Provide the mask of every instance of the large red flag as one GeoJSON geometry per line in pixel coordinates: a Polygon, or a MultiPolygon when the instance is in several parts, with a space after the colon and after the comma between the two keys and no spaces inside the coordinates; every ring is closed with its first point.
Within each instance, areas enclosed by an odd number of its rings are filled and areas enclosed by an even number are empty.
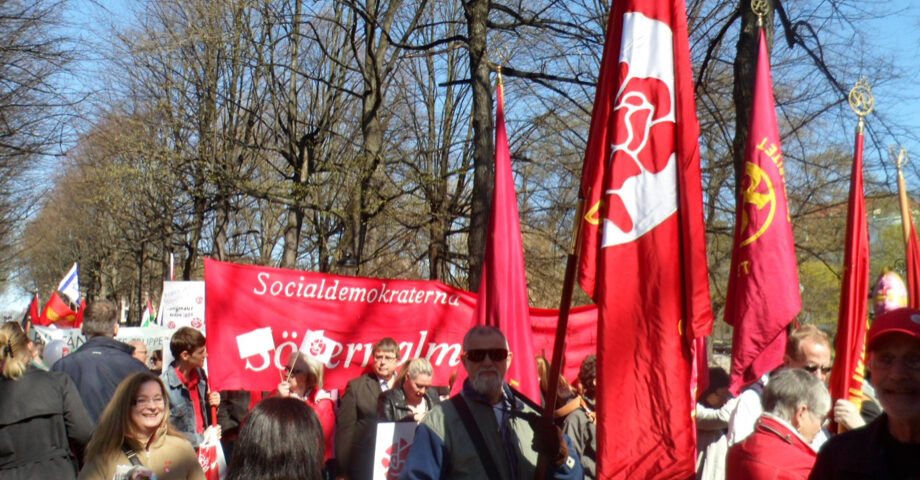
{"type": "Polygon", "coordinates": [[[835,351],[836,355],[829,387],[833,399],[847,399],[859,407],[862,402],[862,388],[864,368],[865,339],[868,321],[869,259],[869,240],[864,192],[863,169],[864,120],[860,118],[857,131],[854,159],[852,168],[847,220],[846,239],[843,276],[835,351]]]}
{"type": "Polygon", "coordinates": [[[781,364],[786,342],[786,328],[801,309],[797,265],[785,189],[784,172],[765,35],[761,28],[758,59],[750,126],[745,156],[745,168],[737,204],[737,219],[725,311],[725,321],[734,326],[730,391],[735,394],[781,364]]]}
{"type": "Polygon", "coordinates": [[[479,288],[474,324],[496,326],[504,332],[514,356],[506,378],[512,386],[538,404],[541,397],[534,353],[520,223],[509,149],[505,127],[503,87],[500,80],[497,89],[495,184],[482,278],[479,288]]]}
{"type": "Polygon", "coordinates": [[[696,448],[691,393],[691,342],[711,332],[712,322],[706,260],[698,137],[684,0],[630,0],[613,2],[584,165],[581,193],[588,211],[580,221],[583,234],[578,280],[599,306],[598,363],[598,478],[686,478],[694,474],[696,448]]]}

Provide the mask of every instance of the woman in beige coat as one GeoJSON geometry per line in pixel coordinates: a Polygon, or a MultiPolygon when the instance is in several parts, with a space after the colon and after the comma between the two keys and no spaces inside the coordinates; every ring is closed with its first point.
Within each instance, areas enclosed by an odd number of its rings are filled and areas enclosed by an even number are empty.
{"type": "Polygon", "coordinates": [[[87,447],[86,454],[86,465],[80,473],[79,479],[108,480],[115,478],[136,479],[152,478],[153,473],[157,480],[205,479],[196,454],[189,441],[169,425],[169,409],[167,392],[160,378],[149,372],[141,372],[126,378],[119,386],[100,418],[98,427],[87,447]]]}

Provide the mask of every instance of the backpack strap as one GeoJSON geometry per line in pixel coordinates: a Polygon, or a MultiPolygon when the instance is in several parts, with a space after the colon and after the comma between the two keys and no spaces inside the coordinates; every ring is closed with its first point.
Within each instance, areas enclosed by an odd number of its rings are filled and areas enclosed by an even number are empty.
{"type": "Polygon", "coordinates": [[[465,428],[473,444],[487,474],[489,480],[500,480],[498,469],[491,454],[488,450],[483,436],[475,420],[469,407],[461,395],[456,395],[450,398],[450,402],[454,405],[465,428]]]}
{"type": "Polygon", "coordinates": [[[127,443],[123,443],[122,448],[123,453],[126,455],[133,466],[143,466],[142,462],[138,459],[136,451],[128,446],[127,443]]]}

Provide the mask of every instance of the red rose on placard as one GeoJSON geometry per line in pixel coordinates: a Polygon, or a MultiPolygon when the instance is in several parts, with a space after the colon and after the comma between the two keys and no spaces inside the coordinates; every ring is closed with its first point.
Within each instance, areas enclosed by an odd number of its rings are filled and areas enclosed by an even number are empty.
{"type": "Polygon", "coordinates": [[[168,328],[172,329],[176,328],[176,325],[174,321],[170,321],[168,324],[168,328]]]}
{"type": "Polygon", "coordinates": [[[203,321],[199,318],[194,318],[191,322],[191,324],[194,328],[199,329],[203,326],[203,321]]]}
{"type": "Polygon", "coordinates": [[[381,462],[383,467],[387,469],[387,480],[397,480],[404,468],[411,444],[404,439],[400,439],[398,443],[390,446],[386,451],[386,455],[381,462]]]}
{"type": "Polygon", "coordinates": [[[202,304],[203,302],[203,297],[199,296],[197,297],[196,298],[196,303],[198,304],[202,304]]]}
{"type": "Polygon", "coordinates": [[[325,351],[326,347],[325,342],[320,338],[313,340],[310,345],[309,348],[311,355],[316,356],[321,356],[324,351],[325,351]]]}

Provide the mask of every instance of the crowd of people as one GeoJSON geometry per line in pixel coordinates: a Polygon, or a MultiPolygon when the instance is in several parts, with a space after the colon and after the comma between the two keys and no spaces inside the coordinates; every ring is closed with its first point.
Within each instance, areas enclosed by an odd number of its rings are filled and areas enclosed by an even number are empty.
{"type": "Polygon", "coordinates": [[[920,386],[920,310],[901,308],[877,315],[867,334],[866,355],[868,366],[858,406],[847,399],[832,400],[826,384],[831,370],[831,346],[827,335],[813,326],[804,325],[789,335],[782,365],[747,387],[735,398],[728,393],[729,376],[719,368],[710,369],[710,385],[700,398],[696,413],[698,439],[697,478],[706,480],[815,479],[920,479],[920,386]]]}
{"type": "MultiPolygon", "coordinates": [[[[452,397],[449,386],[435,387],[433,366],[422,357],[397,365],[399,346],[392,338],[382,338],[372,346],[370,371],[349,381],[340,399],[323,389],[324,363],[300,351],[290,354],[274,391],[210,391],[204,366],[207,352],[204,334],[190,327],[179,328],[169,341],[170,365],[151,364],[145,343],[127,344],[114,339],[118,329],[115,305],[103,300],[86,307],[83,328],[87,343],[43,369],[35,346],[17,321],[0,325],[0,479],[204,479],[197,450],[206,438],[220,438],[227,461],[227,479],[371,479],[377,427],[380,422],[411,422],[415,431],[413,443],[398,470],[404,479],[533,479],[541,456],[546,460],[546,479],[594,479],[597,475],[597,356],[586,357],[573,385],[561,377],[553,383],[543,362],[540,389],[557,388],[553,418],[543,418],[540,406],[511,388],[505,377],[514,356],[502,331],[490,326],[472,327],[463,338],[461,361],[467,377],[452,397]]],[[[732,398],[727,372],[711,368],[709,387],[701,394],[696,413],[698,432],[698,479],[771,479],[920,478],[920,341],[920,311],[902,308],[877,317],[867,335],[867,396],[859,407],[844,399],[832,403],[826,384],[831,364],[831,346],[826,334],[807,325],[789,335],[783,364],[732,398]],[[845,433],[830,433],[827,422],[834,421],[845,433]]]]}

